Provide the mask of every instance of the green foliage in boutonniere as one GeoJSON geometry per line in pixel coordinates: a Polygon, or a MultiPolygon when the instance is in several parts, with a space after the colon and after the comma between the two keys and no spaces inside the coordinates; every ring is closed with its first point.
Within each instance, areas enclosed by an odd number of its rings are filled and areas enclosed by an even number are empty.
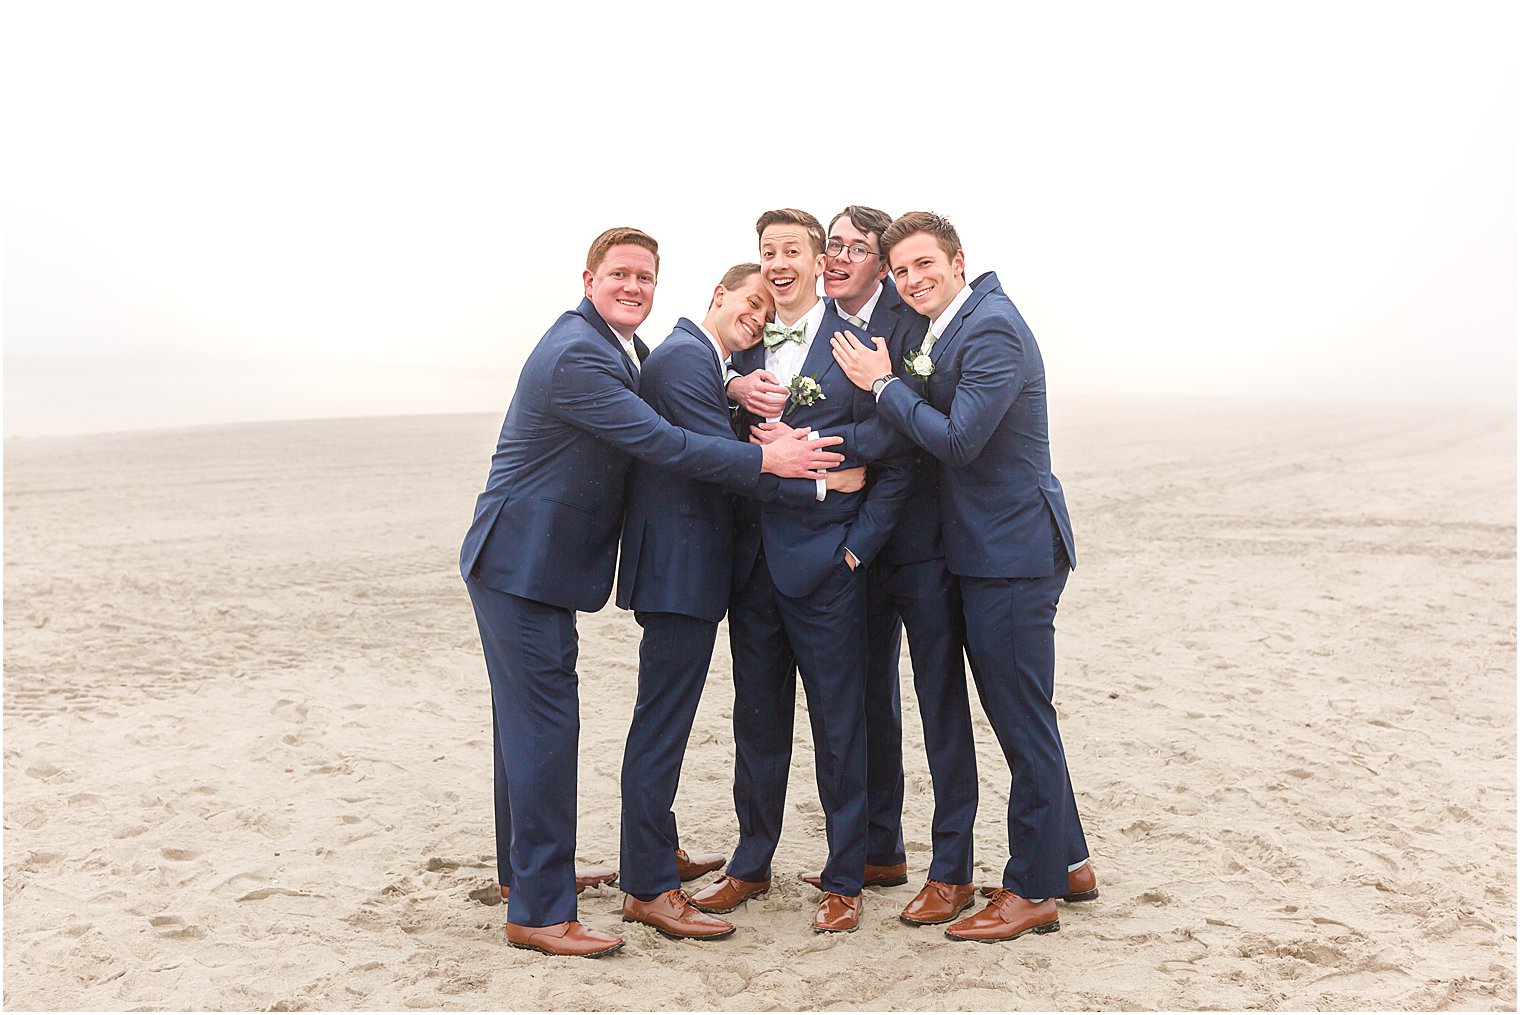
{"type": "Polygon", "coordinates": [[[904,373],[909,376],[924,380],[934,373],[935,365],[928,352],[922,347],[917,351],[905,355],[903,365],[904,373]]]}
{"type": "Polygon", "coordinates": [[[826,396],[818,382],[814,377],[805,375],[795,375],[787,386],[790,399],[787,412],[799,406],[810,406],[821,400],[826,400],[826,396]]]}

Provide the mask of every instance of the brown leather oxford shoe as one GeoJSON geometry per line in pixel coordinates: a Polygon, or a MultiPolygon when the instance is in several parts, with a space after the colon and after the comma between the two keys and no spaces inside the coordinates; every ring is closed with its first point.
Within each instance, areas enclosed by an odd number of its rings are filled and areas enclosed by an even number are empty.
{"type": "Polygon", "coordinates": [[[1046,899],[1039,903],[1032,903],[1006,889],[997,888],[991,893],[987,906],[977,913],[948,927],[944,933],[952,939],[982,942],[1009,941],[1031,932],[1042,934],[1058,931],[1060,927],[1055,899],[1046,899]]]}
{"type": "Polygon", "coordinates": [[[861,896],[843,896],[826,891],[813,920],[813,930],[818,933],[828,933],[853,932],[858,929],[861,909],[861,896]]]}
{"type": "MultiPolygon", "coordinates": [[[[588,867],[577,867],[575,873],[576,895],[582,894],[587,888],[615,884],[617,879],[617,871],[610,868],[588,867]]],[[[504,886],[500,888],[501,899],[505,902],[509,900],[509,888],[504,886]]]]}
{"type": "Polygon", "coordinates": [[[764,894],[770,887],[771,881],[751,883],[724,874],[720,876],[719,880],[691,897],[691,904],[705,913],[722,914],[732,912],[744,901],[764,894]]]}
{"type": "Polygon", "coordinates": [[[576,920],[543,927],[529,927],[506,923],[506,936],[508,943],[515,947],[534,950],[550,955],[594,958],[608,955],[622,948],[624,943],[620,937],[586,928],[576,920]]]}
{"type": "MultiPolygon", "coordinates": [[[[1069,903],[1090,901],[1099,898],[1095,868],[1089,860],[1080,867],[1068,873],[1068,892],[1057,899],[1069,903]]],[[[981,886],[981,895],[990,896],[993,891],[1000,889],[1001,885],[992,884],[981,886]]]]}
{"type": "Polygon", "coordinates": [[[1089,861],[1068,874],[1068,893],[1060,898],[1068,903],[1090,901],[1099,898],[1095,869],[1089,861]]]}
{"type": "MultiPolygon", "coordinates": [[[[890,865],[865,865],[864,870],[863,887],[889,887],[907,884],[907,864],[905,863],[890,865]]],[[[821,890],[821,871],[799,874],[801,880],[821,890]]]]}
{"type": "Polygon", "coordinates": [[[975,895],[975,889],[971,884],[955,885],[929,880],[910,903],[903,910],[899,917],[902,922],[912,926],[934,925],[950,922],[972,905],[975,895]]]}
{"type": "Polygon", "coordinates": [[[648,903],[641,901],[632,895],[625,894],[622,917],[623,921],[645,924],[672,938],[713,940],[726,937],[734,933],[735,927],[731,923],[705,914],[694,907],[685,892],[679,889],[671,889],[648,903]]]}
{"type": "Polygon", "coordinates": [[[679,880],[683,883],[694,880],[721,868],[728,858],[719,854],[688,854],[684,849],[676,848],[675,853],[679,880]]]}

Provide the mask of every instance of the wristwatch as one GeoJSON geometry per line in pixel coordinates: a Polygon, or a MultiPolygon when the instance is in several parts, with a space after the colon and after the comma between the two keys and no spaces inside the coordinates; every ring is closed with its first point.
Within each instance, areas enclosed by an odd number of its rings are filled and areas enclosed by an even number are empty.
{"type": "Polygon", "coordinates": [[[879,397],[882,389],[889,380],[896,379],[896,375],[889,372],[871,383],[871,391],[874,397],[879,397]]]}

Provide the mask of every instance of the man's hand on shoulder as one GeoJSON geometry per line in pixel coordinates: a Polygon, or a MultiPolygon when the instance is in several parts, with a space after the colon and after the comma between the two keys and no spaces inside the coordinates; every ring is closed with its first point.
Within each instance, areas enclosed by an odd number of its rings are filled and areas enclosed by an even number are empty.
{"type": "Polygon", "coordinates": [[[834,358],[854,385],[869,392],[874,381],[891,372],[890,356],[884,341],[867,335],[868,345],[863,343],[850,331],[836,332],[831,342],[834,358]]]}
{"type": "Polygon", "coordinates": [[[727,396],[731,401],[757,417],[766,418],[780,415],[784,409],[788,398],[787,389],[779,384],[775,375],[766,370],[759,370],[735,378],[726,385],[727,396]]]}
{"type": "MultiPolygon", "coordinates": [[[[836,436],[809,438],[807,430],[793,430],[790,436],[762,445],[762,471],[783,478],[824,478],[821,474],[844,461],[843,455],[823,449],[842,443],[842,437],[836,436]]],[[[752,438],[752,443],[761,443],[752,438]]]]}

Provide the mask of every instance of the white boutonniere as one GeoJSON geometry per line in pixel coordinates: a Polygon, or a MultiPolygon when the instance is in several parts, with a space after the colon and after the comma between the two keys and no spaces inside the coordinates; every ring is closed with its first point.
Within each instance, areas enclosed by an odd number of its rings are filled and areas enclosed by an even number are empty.
{"type": "Polygon", "coordinates": [[[810,406],[821,400],[826,400],[826,396],[818,382],[815,378],[805,375],[798,375],[793,377],[787,387],[790,397],[788,411],[799,406],[810,406]]]}
{"type": "Polygon", "coordinates": [[[935,372],[935,365],[928,352],[921,348],[917,352],[911,353],[905,356],[903,365],[904,371],[907,375],[921,379],[926,379],[935,372]]]}

